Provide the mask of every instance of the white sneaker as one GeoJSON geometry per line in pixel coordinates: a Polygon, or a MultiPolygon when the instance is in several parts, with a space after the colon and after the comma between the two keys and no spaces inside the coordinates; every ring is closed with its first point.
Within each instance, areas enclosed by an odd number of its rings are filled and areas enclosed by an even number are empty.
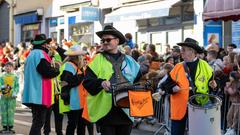
{"type": "Polygon", "coordinates": [[[236,133],[234,129],[230,128],[229,127],[224,135],[236,135],[236,133]]]}

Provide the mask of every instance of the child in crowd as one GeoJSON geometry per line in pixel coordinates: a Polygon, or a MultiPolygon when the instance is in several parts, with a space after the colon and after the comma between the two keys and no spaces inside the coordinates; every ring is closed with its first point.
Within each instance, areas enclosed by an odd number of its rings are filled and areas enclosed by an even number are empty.
{"type": "Polygon", "coordinates": [[[224,134],[227,135],[235,135],[236,133],[235,129],[236,130],[238,125],[240,105],[240,97],[239,93],[240,83],[239,84],[240,75],[237,71],[234,71],[230,72],[230,78],[229,76],[230,81],[226,83],[226,85],[224,89],[225,94],[228,94],[230,97],[231,105],[228,111],[227,116],[227,128],[228,128],[226,133],[224,134]]]}
{"type": "Polygon", "coordinates": [[[5,65],[5,70],[6,72],[0,77],[1,95],[2,93],[1,100],[1,113],[3,130],[0,131],[0,133],[8,132],[15,133],[14,129],[13,131],[14,121],[14,115],[16,107],[16,98],[19,91],[19,83],[17,75],[14,72],[13,74],[13,70],[14,68],[13,63],[9,62],[8,61],[5,65]]]}

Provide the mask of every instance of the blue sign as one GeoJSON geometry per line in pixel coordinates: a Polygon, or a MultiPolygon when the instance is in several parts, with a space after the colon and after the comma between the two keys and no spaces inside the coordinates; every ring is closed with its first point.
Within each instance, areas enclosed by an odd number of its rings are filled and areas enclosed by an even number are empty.
{"type": "Polygon", "coordinates": [[[219,45],[219,47],[222,47],[222,21],[209,21],[205,23],[204,26],[204,44],[205,48],[208,44],[214,43],[219,45]]]}
{"type": "Polygon", "coordinates": [[[36,12],[33,12],[24,14],[19,15],[15,15],[14,17],[16,25],[17,24],[25,24],[32,23],[36,23],[38,20],[36,12]]]}
{"type": "Polygon", "coordinates": [[[235,21],[237,22],[232,22],[232,43],[236,44],[239,49],[240,45],[240,21],[235,21]]]}
{"type": "Polygon", "coordinates": [[[87,21],[98,21],[99,19],[99,8],[91,7],[81,7],[80,9],[81,15],[81,19],[87,21]]]}
{"type": "Polygon", "coordinates": [[[57,18],[50,18],[49,23],[50,27],[56,27],[58,24],[57,18]]]}
{"type": "Polygon", "coordinates": [[[76,16],[72,16],[68,18],[68,24],[75,24],[76,22],[76,16]]]}

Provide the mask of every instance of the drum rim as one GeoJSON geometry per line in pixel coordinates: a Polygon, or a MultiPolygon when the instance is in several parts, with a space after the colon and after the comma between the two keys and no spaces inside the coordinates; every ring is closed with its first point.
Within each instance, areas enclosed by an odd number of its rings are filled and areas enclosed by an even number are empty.
{"type": "Polygon", "coordinates": [[[188,101],[188,106],[189,106],[195,109],[202,109],[203,110],[216,108],[222,105],[222,99],[221,101],[220,97],[217,96],[212,94],[194,94],[196,95],[191,96],[188,101]],[[190,103],[191,100],[194,100],[192,99],[198,96],[204,96],[202,95],[206,96],[207,95],[207,96],[217,98],[215,99],[219,102],[216,103],[216,105],[209,107],[203,107],[195,106],[191,104],[190,103]]]}

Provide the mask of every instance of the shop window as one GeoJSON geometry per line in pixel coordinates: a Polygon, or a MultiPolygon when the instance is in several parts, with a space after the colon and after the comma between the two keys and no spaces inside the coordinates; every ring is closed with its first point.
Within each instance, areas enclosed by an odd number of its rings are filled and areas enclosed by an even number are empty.
{"type": "Polygon", "coordinates": [[[93,34],[93,24],[91,23],[78,23],[76,24],[70,25],[69,27],[69,31],[71,40],[72,40],[77,43],[84,43],[88,45],[91,45],[93,41],[92,32],[93,34]]]}
{"type": "Polygon", "coordinates": [[[21,41],[29,42],[30,41],[36,36],[34,35],[40,34],[40,24],[32,24],[28,25],[23,25],[22,28],[21,41]]]}
{"type": "Polygon", "coordinates": [[[137,20],[138,29],[146,29],[148,25],[147,20],[145,19],[141,20],[137,20]]]}
{"type": "Polygon", "coordinates": [[[152,33],[151,35],[152,39],[151,43],[156,45],[156,51],[161,54],[165,53],[166,38],[166,32],[155,32],[157,33],[152,33]]]}
{"type": "Polygon", "coordinates": [[[51,32],[51,38],[56,41],[57,41],[57,32],[51,32]]]}
{"type": "Polygon", "coordinates": [[[165,23],[166,25],[177,24],[181,23],[181,19],[180,16],[175,16],[177,17],[166,17],[165,19],[165,23]]]}
{"type": "Polygon", "coordinates": [[[193,26],[185,26],[184,29],[183,35],[184,34],[183,36],[184,40],[188,37],[192,38],[193,34],[193,26]]]}
{"type": "Polygon", "coordinates": [[[149,19],[149,25],[152,26],[158,26],[159,24],[159,19],[157,18],[152,18],[154,19],[149,19]]]}
{"type": "Polygon", "coordinates": [[[168,44],[172,47],[177,44],[177,43],[182,42],[182,31],[183,30],[180,29],[176,30],[168,31],[168,44]]]}

